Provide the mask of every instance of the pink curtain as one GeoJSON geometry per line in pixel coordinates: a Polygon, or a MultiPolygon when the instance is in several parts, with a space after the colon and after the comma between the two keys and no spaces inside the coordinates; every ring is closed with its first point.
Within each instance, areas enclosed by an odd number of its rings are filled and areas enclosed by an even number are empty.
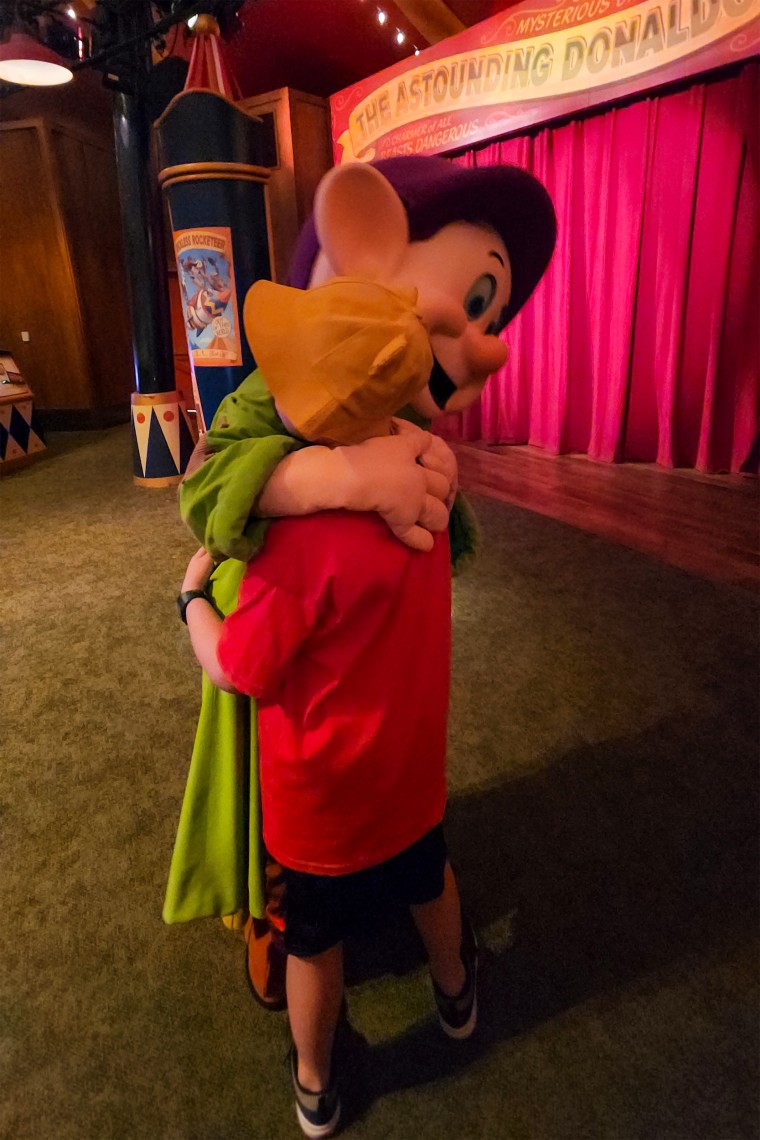
{"type": "Polygon", "coordinates": [[[498,142],[454,160],[469,165],[514,163],[534,172],[550,190],[558,216],[558,245],[551,267],[532,300],[504,334],[511,351],[506,367],[491,379],[478,405],[441,423],[441,433],[451,438],[502,444],[529,442],[557,454],[576,450],[606,462],[636,459],[709,471],[738,471],[747,466],[757,440],[760,360],[760,283],[758,279],[758,205],[760,65],[754,60],[732,77],[716,79],[523,137],[498,142]]]}

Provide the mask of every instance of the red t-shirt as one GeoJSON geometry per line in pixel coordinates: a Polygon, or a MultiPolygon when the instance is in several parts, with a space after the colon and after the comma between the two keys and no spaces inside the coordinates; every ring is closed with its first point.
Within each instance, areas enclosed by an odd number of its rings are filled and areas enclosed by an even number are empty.
{"type": "Polygon", "coordinates": [[[260,772],[265,842],[270,854],[288,868],[317,874],[343,874],[371,867],[401,852],[442,820],[445,803],[445,755],[450,666],[450,569],[448,535],[437,535],[431,553],[412,551],[395,538],[378,515],[329,511],[309,517],[280,520],[271,526],[263,552],[247,566],[236,610],[223,623],[217,659],[236,689],[259,699],[260,772]]]}

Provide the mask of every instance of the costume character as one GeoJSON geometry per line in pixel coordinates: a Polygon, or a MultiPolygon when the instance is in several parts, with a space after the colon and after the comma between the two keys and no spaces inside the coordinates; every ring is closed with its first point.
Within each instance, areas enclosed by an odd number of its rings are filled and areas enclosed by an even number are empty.
{"type": "MultiPolygon", "coordinates": [[[[337,277],[382,283],[401,296],[401,310],[424,328],[432,352],[429,376],[414,379],[409,416],[419,422],[442,411],[460,410],[478,396],[488,376],[505,362],[507,349],[497,335],[528,299],[550,260],[556,231],[553,208],[544,188],[526,172],[509,166],[467,171],[439,158],[401,158],[378,163],[376,170],[360,166],[334,170],[297,247],[291,279],[297,289],[327,285],[337,277]],[[388,257],[389,235],[401,219],[410,239],[388,257]],[[378,208],[388,194],[403,207],[378,208]]],[[[261,548],[270,516],[306,514],[345,506],[355,510],[378,510],[394,532],[425,549],[433,545],[432,534],[417,526],[418,521],[440,528],[435,502],[428,493],[440,472],[424,470],[417,462],[430,448],[424,436],[390,435],[346,447],[307,446],[292,434],[290,418],[275,402],[289,406],[291,385],[299,392],[308,384],[309,368],[298,371],[301,345],[296,327],[289,338],[286,324],[279,333],[283,367],[271,360],[273,401],[265,369],[258,370],[222,403],[204,443],[210,458],[187,477],[180,491],[183,516],[211,554],[229,559],[214,572],[213,601],[224,614],[233,608],[245,563],[261,548]]],[[[262,883],[255,706],[243,698],[219,691],[204,675],[201,715],[163,914],[167,922],[244,910],[261,917],[266,903],[262,883]]],[[[460,495],[450,514],[452,561],[473,549],[473,528],[460,495]]],[[[333,392],[338,418],[353,425],[367,417],[368,406],[354,399],[368,375],[333,392]]],[[[267,358],[266,328],[245,322],[249,337],[267,358]]],[[[340,375],[346,341],[333,346],[331,363],[340,375]]],[[[384,405],[375,419],[390,427],[390,410],[384,405]]]]}

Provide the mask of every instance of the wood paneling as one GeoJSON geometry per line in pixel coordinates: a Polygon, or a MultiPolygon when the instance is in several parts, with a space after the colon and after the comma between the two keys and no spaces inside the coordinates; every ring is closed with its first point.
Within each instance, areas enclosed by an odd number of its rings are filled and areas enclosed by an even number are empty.
{"type": "Polygon", "coordinates": [[[0,343],[11,352],[34,393],[37,409],[49,406],[86,407],[89,396],[89,379],[83,350],[78,301],[61,220],[53,190],[42,121],[32,121],[0,126],[0,251],[3,285],[0,307],[0,343]],[[29,343],[22,341],[22,330],[29,333],[29,343]]]}
{"type": "Polygon", "coordinates": [[[462,487],[538,512],[645,553],[698,575],[756,590],[760,589],[760,485],[754,476],[704,475],[685,469],[670,470],[651,464],[610,464],[594,462],[585,456],[554,456],[530,446],[495,447],[454,443],[462,487]]]}
{"type": "Polygon", "coordinates": [[[38,411],[75,416],[76,426],[98,426],[128,417],[132,372],[128,306],[124,292],[124,276],[118,196],[110,134],[104,138],[98,130],[63,124],[52,118],[6,122],[0,125],[0,240],[4,285],[0,302],[0,344],[12,352],[33,390],[38,411]],[[29,342],[22,341],[21,331],[29,332],[29,342]]]}
{"type": "Polygon", "coordinates": [[[73,82],[53,88],[28,87],[19,89],[0,98],[0,122],[8,122],[31,118],[50,119],[87,131],[101,139],[109,137],[112,129],[111,93],[104,88],[101,72],[83,70],[78,72],[73,82]]]}
{"type": "Polygon", "coordinates": [[[244,100],[237,105],[251,115],[274,114],[278,161],[271,171],[266,189],[273,277],[282,284],[286,281],[290,261],[300,227],[310,214],[314,193],[319,180],[332,164],[329,108],[325,100],[285,88],[244,100]]]}
{"type": "Polygon", "coordinates": [[[53,162],[58,184],[57,188],[79,300],[94,403],[104,407],[128,403],[134,383],[118,191],[114,157],[110,148],[53,126],[51,130],[53,162]]]}
{"type": "Polygon", "coordinates": [[[298,224],[300,228],[310,215],[316,188],[324,173],[333,166],[333,160],[329,106],[322,100],[291,90],[289,94],[291,132],[292,132],[298,224]]]}

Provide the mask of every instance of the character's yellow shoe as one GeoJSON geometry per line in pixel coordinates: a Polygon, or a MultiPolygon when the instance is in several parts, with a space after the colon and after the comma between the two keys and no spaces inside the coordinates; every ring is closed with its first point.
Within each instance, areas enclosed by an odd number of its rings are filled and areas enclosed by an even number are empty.
{"type": "Polygon", "coordinates": [[[260,1005],[269,1011],[279,1011],[286,1008],[285,974],[287,956],[283,946],[281,933],[273,928],[266,919],[254,919],[250,916],[245,924],[246,950],[246,974],[253,996],[260,1005]]]}
{"type": "Polygon", "coordinates": [[[227,929],[234,931],[243,931],[248,917],[248,912],[243,909],[232,914],[228,915],[222,917],[222,922],[227,929]]]}

